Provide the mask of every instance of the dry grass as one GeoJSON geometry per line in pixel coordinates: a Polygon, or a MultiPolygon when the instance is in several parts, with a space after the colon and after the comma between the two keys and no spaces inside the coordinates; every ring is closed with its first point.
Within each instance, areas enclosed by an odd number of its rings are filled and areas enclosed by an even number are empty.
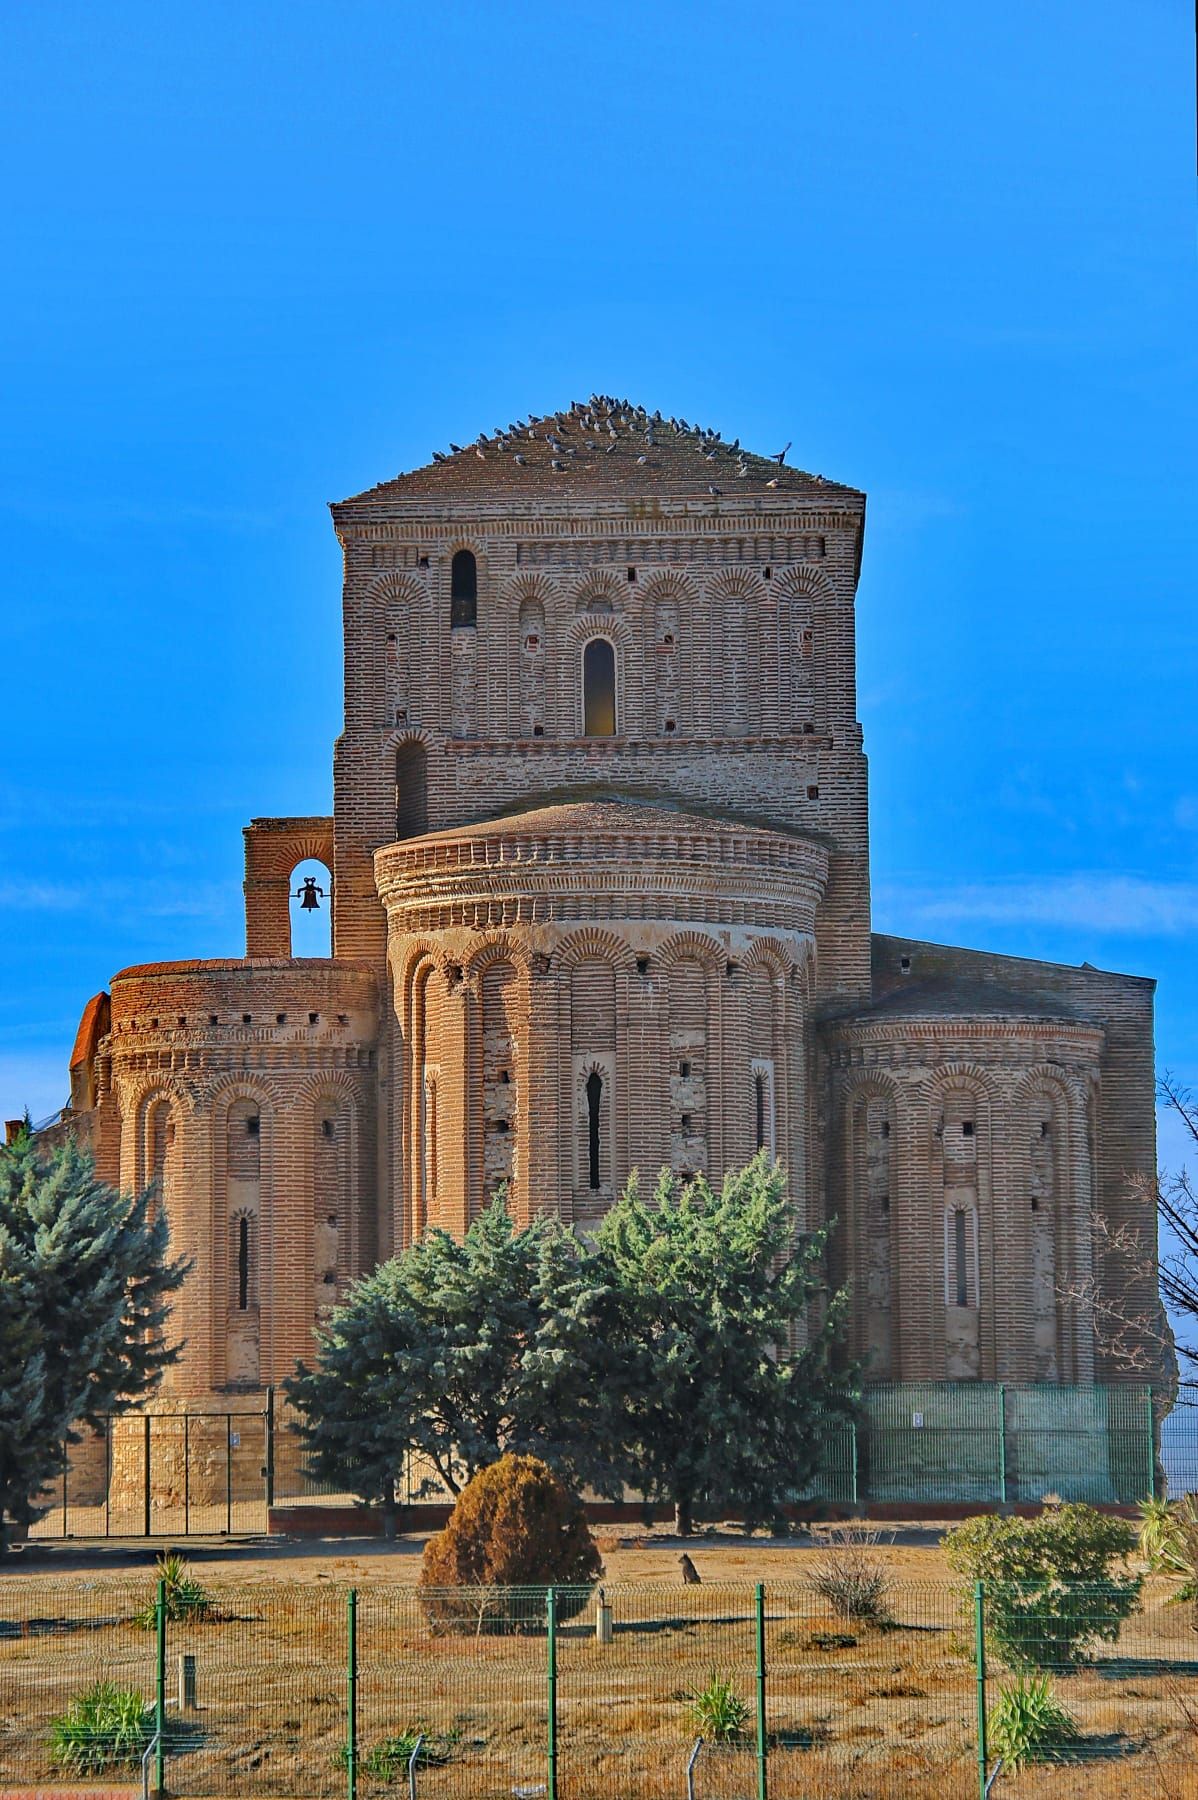
{"type": "MultiPolygon", "coordinates": [[[[803,1580],[767,1589],[768,1722],[772,1740],[769,1784],[775,1800],[952,1800],[976,1793],[973,1668],[968,1655],[969,1631],[944,1580],[916,1583],[894,1575],[889,1629],[845,1625],[803,1580]]],[[[184,1650],[197,1658],[199,1708],[169,1769],[172,1793],[192,1796],[343,1795],[346,1777],[335,1761],[345,1730],[346,1595],[340,1581],[241,1580],[241,1569],[202,1568],[220,1616],[170,1628],[168,1674],[184,1650]]],[[[587,1617],[563,1631],[558,1649],[562,1800],[663,1800],[684,1793],[684,1763],[694,1732],[684,1697],[718,1668],[750,1702],[754,1692],[753,1592],[743,1581],[684,1588],[674,1572],[669,1585],[604,1581],[617,1626],[612,1646],[599,1647],[587,1617]]],[[[459,1737],[452,1762],[420,1773],[420,1796],[504,1797],[545,1780],[546,1646],[544,1636],[432,1638],[409,1583],[381,1582],[368,1565],[359,1572],[359,1721],[363,1748],[413,1723],[459,1737]]],[[[1058,1800],[1191,1799],[1198,1791],[1194,1710],[1198,1647],[1186,1610],[1165,1606],[1167,1587],[1152,1584],[1145,1606],[1101,1662],[1057,1683],[1093,1754],[1086,1764],[1022,1776],[1007,1792],[1058,1800]]],[[[154,1637],[129,1622],[146,1597],[147,1576],[7,1581],[0,1604],[0,1779],[49,1780],[45,1727],[74,1693],[102,1674],[153,1693],[154,1637]]],[[[752,1743],[701,1757],[697,1791],[702,1800],[737,1800],[754,1790],[752,1743]]],[[[363,1796],[389,1791],[364,1777],[363,1796]]]]}

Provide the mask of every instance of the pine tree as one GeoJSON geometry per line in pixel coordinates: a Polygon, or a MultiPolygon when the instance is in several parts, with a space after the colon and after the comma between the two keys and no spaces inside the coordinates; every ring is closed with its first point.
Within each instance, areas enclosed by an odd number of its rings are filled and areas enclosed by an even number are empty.
{"type": "Polygon", "coordinates": [[[820,1323],[813,1323],[811,1303],[821,1291],[822,1233],[798,1240],[782,1168],[762,1153],[744,1168],[728,1175],[717,1194],[702,1176],[685,1185],[664,1170],[651,1205],[642,1200],[634,1181],[599,1227],[596,1250],[608,1265],[610,1288],[620,1296],[619,1319],[606,1344],[612,1399],[619,1406],[626,1478],[648,1497],[672,1500],[677,1531],[688,1535],[696,1515],[731,1513],[749,1527],[772,1522],[814,1475],[828,1423],[853,1408],[855,1372],[835,1373],[829,1354],[842,1328],[843,1296],[831,1300],[820,1323]],[[789,1349],[797,1327],[810,1333],[803,1347],[789,1349]]]}
{"type": "Polygon", "coordinates": [[[803,1349],[782,1356],[821,1288],[822,1236],[797,1243],[782,1171],[761,1156],[714,1192],[701,1178],[684,1189],[665,1171],[651,1206],[630,1185],[589,1246],[551,1215],[517,1229],[500,1199],[479,1216],[460,1243],[438,1229],[355,1285],[319,1340],[319,1358],[287,1384],[314,1472],[382,1504],[394,1529],[394,1483],[409,1453],[427,1458],[455,1497],[476,1473],[507,1452],[538,1456],[570,1484],[617,1496],[625,1483],[675,1502],[680,1530],[688,1531],[697,1510],[728,1509],[751,1524],[770,1521],[815,1472],[827,1423],[852,1407],[853,1377],[832,1372],[828,1355],[841,1327],[841,1303],[833,1299],[803,1349]]]}
{"type": "Polygon", "coordinates": [[[189,1265],[183,1260],[169,1261],[166,1215],[153,1216],[152,1189],[135,1198],[123,1195],[97,1178],[90,1156],[70,1141],[45,1152],[27,1130],[0,1151],[0,1532],[6,1542],[9,1526],[25,1527],[40,1515],[35,1498],[63,1470],[64,1444],[78,1442],[78,1424],[99,1425],[104,1415],[127,1407],[151,1392],[179,1349],[165,1343],[168,1296],[182,1284],[189,1265]]]}
{"type": "Polygon", "coordinates": [[[446,1488],[456,1496],[474,1475],[508,1450],[539,1455],[568,1480],[602,1479],[602,1449],[589,1428],[595,1413],[580,1397],[588,1391],[594,1356],[585,1341],[587,1323],[569,1312],[572,1298],[586,1300],[586,1257],[574,1236],[553,1217],[541,1216],[517,1229],[501,1196],[478,1216],[460,1243],[438,1229],[357,1283],[319,1338],[315,1368],[301,1365],[287,1385],[313,1472],[383,1504],[388,1530],[394,1526],[394,1484],[409,1453],[428,1459],[446,1488]]]}

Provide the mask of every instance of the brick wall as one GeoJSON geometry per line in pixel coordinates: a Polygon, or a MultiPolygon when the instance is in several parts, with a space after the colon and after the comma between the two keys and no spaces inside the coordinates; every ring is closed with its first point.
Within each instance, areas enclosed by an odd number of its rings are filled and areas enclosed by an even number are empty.
{"type": "Polygon", "coordinates": [[[332,509],[344,559],[345,723],[334,750],[332,817],[256,818],[245,831],[246,960],[127,969],[89,1006],[72,1061],[72,1129],[88,1140],[109,1179],[158,1183],[175,1241],[196,1263],[174,1318],[187,1350],[172,1382],[180,1396],[253,1388],[286,1375],[349,1280],[433,1222],[458,1233],[504,1183],[519,1216],[549,1206],[585,1226],[598,1219],[633,1169],[723,1174],[764,1143],[784,1157],[801,1220],[837,1219],[831,1272],[851,1285],[853,1346],[881,1377],[1084,1381],[1110,1375],[1086,1308],[1061,1293],[1115,1275],[1094,1265],[1091,1207],[1153,1244],[1154,1222],[1127,1182],[1153,1168],[1151,983],[870,936],[867,771],[856,713],[854,600],[862,547],[865,497],[677,422],[597,399],[453,454],[332,509]],[[289,898],[295,865],[312,857],[332,869],[333,960],[291,960],[289,898]],[[587,735],[584,658],[599,639],[614,663],[613,731],[587,735]]]}

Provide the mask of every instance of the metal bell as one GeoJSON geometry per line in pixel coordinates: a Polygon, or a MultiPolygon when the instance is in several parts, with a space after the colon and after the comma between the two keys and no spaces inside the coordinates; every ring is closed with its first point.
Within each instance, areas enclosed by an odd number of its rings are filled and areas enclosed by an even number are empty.
{"type": "Polygon", "coordinates": [[[325,890],[318,886],[314,877],[303,878],[301,887],[296,890],[294,897],[299,899],[301,903],[301,910],[318,910],[320,903],[320,897],[324,896],[325,890]]]}

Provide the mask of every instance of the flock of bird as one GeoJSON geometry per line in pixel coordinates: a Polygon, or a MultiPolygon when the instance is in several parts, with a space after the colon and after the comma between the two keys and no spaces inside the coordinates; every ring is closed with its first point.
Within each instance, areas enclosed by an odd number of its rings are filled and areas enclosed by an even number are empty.
{"type": "MultiPolygon", "coordinates": [[[[433,451],[433,463],[445,463],[471,454],[480,460],[508,459],[517,467],[528,467],[534,445],[538,453],[534,460],[543,463],[542,444],[550,451],[549,467],[563,474],[579,456],[612,455],[622,444],[636,451],[636,465],[650,466],[654,449],[669,440],[691,439],[715,474],[726,472],[743,481],[756,472],[752,465],[784,467],[791,443],[769,458],[756,457],[741,449],[739,437],[727,444],[717,430],[635,406],[627,400],[593,394],[587,402],[574,401],[568,410],[537,419],[519,419],[489,434],[483,433],[470,445],[449,444],[448,452],[433,451]]],[[[718,499],[725,491],[714,479],[708,483],[708,495],[718,499]]],[[[776,475],[765,481],[766,488],[778,488],[779,479],[776,475]]],[[[822,485],[822,476],[812,478],[822,485]]]]}

